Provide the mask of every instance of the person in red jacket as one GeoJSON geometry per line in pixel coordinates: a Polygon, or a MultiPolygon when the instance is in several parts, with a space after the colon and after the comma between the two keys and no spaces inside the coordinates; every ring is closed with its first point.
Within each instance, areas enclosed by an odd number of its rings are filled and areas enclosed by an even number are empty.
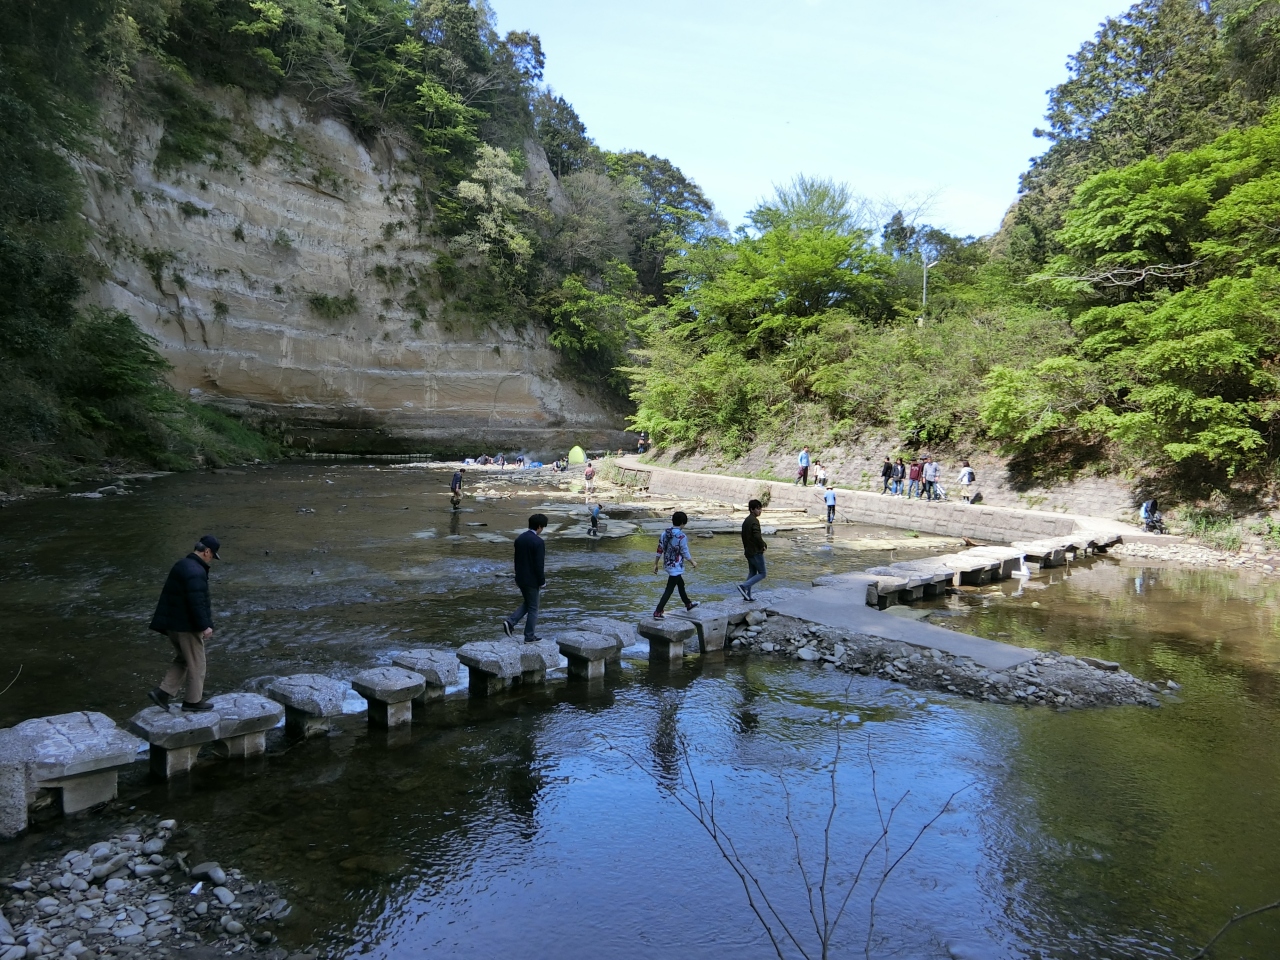
{"type": "Polygon", "coordinates": [[[919,459],[914,459],[911,463],[908,470],[908,489],[907,498],[919,497],[923,492],[922,481],[923,465],[919,459]]]}

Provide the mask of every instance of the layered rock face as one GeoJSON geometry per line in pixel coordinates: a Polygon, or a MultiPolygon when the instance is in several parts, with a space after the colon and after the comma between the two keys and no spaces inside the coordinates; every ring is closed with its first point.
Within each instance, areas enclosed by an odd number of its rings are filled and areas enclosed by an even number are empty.
{"type": "Polygon", "coordinates": [[[248,101],[218,94],[213,100],[220,114],[232,118],[236,148],[225,146],[223,159],[157,174],[154,163],[164,130],[115,103],[105,112],[109,134],[80,164],[88,190],[85,212],[106,275],[90,292],[92,301],[129,312],[172,364],[173,386],[209,402],[281,420],[300,448],[357,452],[561,450],[568,443],[614,448],[626,444],[620,417],[556,376],[557,357],[542,331],[484,321],[448,291],[449,260],[442,245],[417,233],[413,180],[397,165],[397,147],[385,141],[368,148],[337,120],[312,118],[295,100],[248,101]]]}

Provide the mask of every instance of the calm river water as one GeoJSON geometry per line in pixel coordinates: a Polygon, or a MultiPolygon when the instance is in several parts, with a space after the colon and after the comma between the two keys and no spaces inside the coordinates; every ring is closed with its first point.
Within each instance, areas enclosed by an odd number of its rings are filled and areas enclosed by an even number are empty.
{"type": "MultiPolygon", "coordinates": [[[[1139,676],[1182,683],[1179,700],[1161,708],[1057,712],[978,703],[789,663],[732,655],[654,674],[639,660],[593,695],[562,682],[486,702],[452,697],[406,739],[390,741],[349,716],[335,736],[290,747],[278,740],[267,760],[249,767],[209,763],[182,789],[149,783],[140,770],[123,779],[119,811],[82,822],[53,821],[0,851],[0,873],[52,843],[77,843],[127,822],[128,808],[180,819],[195,859],[212,858],[281,884],[297,907],[285,945],[321,944],[336,957],[748,958],[774,956],[735,878],[700,825],[658,787],[696,779],[706,796],[714,783],[717,819],[797,937],[815,942],[786,813],[789,804],[807,868],[821,870],[834,755],[840,743],[828,889],[841,898],[879,827],[874,796],[884,812],[905,795],[890,824],[890,863],[957,789],[961,793],[882,886],[869,936],[869,901],[887,861],[874,855],[832,941],[832,956],[939,958],[1187,957],[1237,910],[1280,899],[1279,585],[1247,576],[1098,558],[1050,580],[966,592],[935,603],[936,622],[997,639],[1118,660],[1139,676]]],[[[273,674],[308,671],[345,675],[413,646],[487,639],[517,598],[509,579],[510,546],[474,534],[513,534],[546,494],[530,486],[451,517],[445,472],[316,462],[219,475],[174,476],[134,485],[132,496],[93,501],[61,498],[19,503],[0,512],[0,685],[23,669],[0,703],[0,723],[88,707],[125,720],[164,670],[167,642],[145,629],[164,572],[201,533],[217,533],[225,547],[212,584],[219,631],[210,653],[213,693],[273,674]]],[[[588,612],[634,617],[650,611],[658,592],[648,535],[592,542],[551,533],[544,635],[588,612]]],[[[772,586],[799,585],[820,573],[871,565],[887,555],[845,549],[817,531],[776,537],[769,553],[772,586]]],[[[726,597],[744,567],[735,536],[692,541],[702,565],[688,577],[695,597],[726,597]]],[[[1228,935],[1215,957],[1280,956],[1280,917],[1272,913],[1228,935]]]]}

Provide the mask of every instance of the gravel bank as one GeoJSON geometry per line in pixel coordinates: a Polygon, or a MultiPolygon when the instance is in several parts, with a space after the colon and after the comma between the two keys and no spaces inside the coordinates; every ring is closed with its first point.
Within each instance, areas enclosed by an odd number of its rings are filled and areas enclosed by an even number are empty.
{"type": "MultiPolygon", "coordinates": [[[[0,917],[0,960],[51,957],[82,960],[105,955],[134,958],[205,957],[254,954],[284,960],[290,956],[283,948],[270,946],[276,939],[273,928],[288,917],[292,908],[273,885],[248,881],[237,869],[224,869],[216,863],[187,864],[185,853],[168,849],[181,844],[175,820],[142,822],[98,843],[45,860],[23,863],[14,876],[0,878],[0,885],[9,895],[0,917]]],[[[300,960],[314,954],[294,954],[300,960]]]]}
{"type": "Polygon", "coordinates": [[[930,689],[993,702],[1073,709],[1104,706],[1137,705],[1155,707],[1162,705],[1159,695],[1179,689],[1172,680],[1160,685],[1143,681],[1105,660],[1050,653],[1005,671],[991,671],[966,658],[958,658],[934,649],[927,650],[824,626],[814,626],[786,617],[753,612],[746,623],[730,632],[734,647],[796,660],[823,663],[826,667],[895,681],[915,689],[930,689]]]}
{"type": "Polygon", "coordinates": [[[1280,559],[1271,556],[1261,557],[1223,551],[1196,544],[1181,544],[1161,545],[1138,543],[1125,543],[1114,546],[1108,551],[1111,555],[1174,562],[1198,566],[1217,566],[1258,570],[1264,573],[1273,574],[1280,570],[1280,559]]]}

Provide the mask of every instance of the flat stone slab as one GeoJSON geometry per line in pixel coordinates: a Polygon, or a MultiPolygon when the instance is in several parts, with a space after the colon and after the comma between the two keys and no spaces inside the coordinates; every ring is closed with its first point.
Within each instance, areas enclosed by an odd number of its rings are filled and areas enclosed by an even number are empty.
{"type": "Polygon", "coordinates": [[[210,703],[214,705],[214,711],[220,719],[218,726],[218,739],[224,739],[266,731],[275,728],[284,717],[284,709],[280,703],[259,694],[238,692],[223,694],[210,698],[210,703]]]}
{"type": "Polygon", "coordinates": [[[398,703],[412,699],[425,691],[425,681],[422,675],[407,669],[395,666],[382,666],[363,671],[351,680],[351,687],[366,700],[374,700],[386,703],[398,703]]]}
{"type": "Polygon", "coordinates": [[[816,588],[806,597],[777,602],[774,606],[780,614],[804,621],[848,630],[852,632],[900,642],[924,648],[933,648],[958,656],[967,657],[988,669],[1003,670],[1041,656],[1038,651],[1005,644],[882,613],[867,607],[859,598],[849,596],[848,591],[832,588],[816,588]]]}
{"type": "Polygon", "coordinates": [[[392,664],[414,672],[422,676],[426,683],[435,686],[447,686],[457,682],[459,663],[456,653],[451,650],[440,650],[424,648],[418,648],[395,655],[392,660],[392,664]]]}
{"type": "Polygon", "coordinates": [[[519,643],[521,657],[522,671],[545,671],[555,669],[560,666],[560,652],[557,643],[553,640],[545,640],[539,643],[519,643]]]}
{"type": "Polygon", "coordinates": [[[634,641],[635,635],[634,625],[625,621],[609,618],[591,618],[578,623],[576,632],[585,633],[593,633],[613,640],[619,651],[634,641]]]}
{"type": "Polygon", "coordinates": [[[649,619],[639,623],[637,629],[641,636],[650,641],[672,642],[685,643],[696,638],[697,634],[695,626],[687,621],[666,619],[662,620],[649,619]]]}
{"type": "Polygon", "coordinates": [[[131,764],[144,744],[139,739],[121,729],[103,713],[84,711],[28,720],[11,728],[23,739],[29,775],[34,782],[58,779],[131,764]]]}
{"type": "Polygon", "coordinates": [[[135,714],[126,724],[127,729],[148,741],[152,747],[171,750],[212,742],[219,737],[220,716],[215,712],[172,712],[157,706],[151,706],[135,714]]]}
{"type": "Polygon", "coordinates": [[[572,633],[559,636],[556,641],[560,652],[567,657],[576,657],[590,661],[603,660],[613,655],[617,648],[616,642],[613,638],[591,633],[572,633]]]}
{"type": "Polygon", "coordinates": [[[302,674],[275,679],[267,688],[267,695],[273,700],[312,716],[329,717],[341,715],[348,684],[322,675],[314,674],[302,674]]]}
{"type": "Polygon", "coordinates": [[[510,641],[479,641],[466,644],[457,650],[456,658],[470,669],[505,679],[511,679],[519,676],[524,672],[521,648],[523,644],[510,641]]]}

